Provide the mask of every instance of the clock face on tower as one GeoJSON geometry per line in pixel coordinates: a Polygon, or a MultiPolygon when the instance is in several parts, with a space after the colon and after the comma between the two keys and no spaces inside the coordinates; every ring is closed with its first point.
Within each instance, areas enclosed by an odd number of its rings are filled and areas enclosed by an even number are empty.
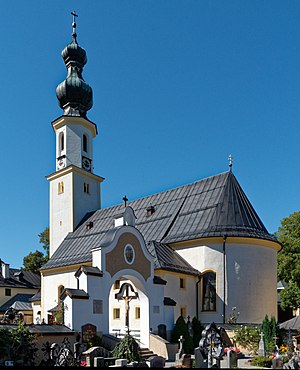
{"type": "Polygon", "coordinates": [[[59,157],[57,160],[57,170],[59,170],[65,167],[66,161],[65,162],[65,157],[59,157]]]}
{"type": "Polygon", "coordinates": [[[85,157],[82,157],[82,168],[88,171],[91,171],[91,160],[85,157]]]}

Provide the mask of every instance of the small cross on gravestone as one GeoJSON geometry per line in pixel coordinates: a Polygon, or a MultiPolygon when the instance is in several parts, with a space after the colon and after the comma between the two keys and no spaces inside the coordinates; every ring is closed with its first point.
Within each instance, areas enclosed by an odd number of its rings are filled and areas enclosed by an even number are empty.
{"type": "Polygon", "coordinates": [[[258,355],[261,356],[265,356],[266,354],[265,349],[264,338],[263,340],[264,335],[261,331],[260,336],[261,338],[259,342],[259,346],[258,355]]]}

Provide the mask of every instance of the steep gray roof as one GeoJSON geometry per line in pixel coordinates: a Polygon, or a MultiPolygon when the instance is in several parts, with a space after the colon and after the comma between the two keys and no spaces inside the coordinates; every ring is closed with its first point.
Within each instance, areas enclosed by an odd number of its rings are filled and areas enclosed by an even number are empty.
{"type": "MultiPolygon", "coordinates": [[[[206,237],[225,236],[246,237],[277,241],[274,236],[270,235],[250,203],[232,172],[229,171],[183,186],[142,198],[128,203],[133,208],[137,218],[136,227],[142,234],[147,242],[154,241],[166,244],[206,237]],[[154,207],[155,212],[149,216],[146,210],[150,206],[154,207]]],[[[88,262],[92,260],[91,249],[99,247],[106,233],[114,227],[114,217],[124,211],[123,203],[109,208],[99,210],[86,216],[78,227],[73,233],[69,233],[52,257],[41,269],[88,262]],[[93,227],[88,230],[85,226],[87,222],[93,222],[93,227]]]]}
{"type": "MultiPolygon", "coordinates": [[[[0,312],[5,312],[8,308],[13,307],[15,308],[17,302],[18,307],[19,307],[23,304],[22,303],[24,304],[23,309],[28,310],[26,309],[31,309],[31,305],[30,300],[33,296],[33,294],[24,294],[18,293],[20,294],[17,294],[11,298],[1,306],[0,307],[0,312]],[[29,308],[24,308],[28,306],[29,308]]],[[[20,309],[21,308],[16,308],[16,309],[20,309]]]]}
{"type": "Polygon", "coordinates": [[[26,271],[22,269],[19,269],[9,268],[9,278],[4,278],[1,273],[0,276],[0,286],[7,287],[29,288],[31,289],[38,288],[41,286],[40,274],[36,274],[30,271],[26,271]]]}
{"type": "Polygon", "coordinates": [[[154,241],[152,241],[147,244],[147,248],[154,258],[154,267],[157,269],[163,269],[176,272],[193,275],[200,275],[200,272],[194,268],[173,249],[169,246],[165,244],[154,241]]]}

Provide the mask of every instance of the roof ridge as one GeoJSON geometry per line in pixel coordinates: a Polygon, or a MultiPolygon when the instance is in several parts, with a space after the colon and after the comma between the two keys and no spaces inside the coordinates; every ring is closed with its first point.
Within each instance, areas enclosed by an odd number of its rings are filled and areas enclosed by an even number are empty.
{"type": "MultiPolygon", "coordinates": [[[[148,197],[153,197],[158,195],[162,193],[166,193],[172,191],[185,187],[193,185],[199,182],[201,182],[207,180],[211,178],[220,176],[226,174],[227,174],[231,171],[225,171],[218,174],[213,175],[200,179],[193,181],[189,183],[177,186],[166,190],[160,191],[157,192],[149,195],[142,196],[133,200],[128,202],[127,204],[129,205],[134,202],[139,201],[148,197]]],[[[102,210],[106,210],[115,207],[122,206],[122,203],[118,203],[118,204],[99,209],[102,210]]],[[[98,209],[96,212],[99,211],[98,209]]]]}

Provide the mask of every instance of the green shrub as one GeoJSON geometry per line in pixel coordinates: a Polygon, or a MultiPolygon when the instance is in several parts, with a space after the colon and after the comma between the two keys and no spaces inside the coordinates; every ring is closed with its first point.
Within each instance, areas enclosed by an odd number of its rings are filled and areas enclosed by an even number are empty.
{"type": "Polygon", "coordinates": [[[266,314],[265,318],[262,323],[261,327],[261,331],[262,331],[264,335],[263,340],[264,338],[265,348],[267,353],[270,354],[275,351],[275,336],[277,339],[277,345],[283,344],[282,343],[282,341],[280,332],[279,327],[276,321],[275,317],[272,316],[270,320],[266,314]]]}
{"type": "Polygon", "coordinates": [[[272,359],[268,358],[269,357],[260,356],[256,356],[252,359],[251,364],[251,365],[261,367],[267,367],[271,368],[272,364],[272,359]]]}
{"type": "Polygon", "coordinates": [[[192,319],[193,337],[194,348],[198,347],[199,345],[200,339],[201,341],[202,332],[204,329],[204,327],[199,320],[195,317],[192,319]]]}
{"type": "Polygon", "coordinates": [[[125,359],[125,358],[130,362],[136,361],[140,361],[140,349],[138,344],[134,338],[129,334],[127,334],[116,346],[112,352],[113,356],[116,357],[125,359]]]}
{"type": "Polygon", "coordinates": [[[234,339],[238,344],[246,349],[251,352],[257,352],[259,344],[260,339],[260,335],[258,329],[253,327],[247,326],[242,326],[236,330],[235,331],[235,335],[234,339]]]}

